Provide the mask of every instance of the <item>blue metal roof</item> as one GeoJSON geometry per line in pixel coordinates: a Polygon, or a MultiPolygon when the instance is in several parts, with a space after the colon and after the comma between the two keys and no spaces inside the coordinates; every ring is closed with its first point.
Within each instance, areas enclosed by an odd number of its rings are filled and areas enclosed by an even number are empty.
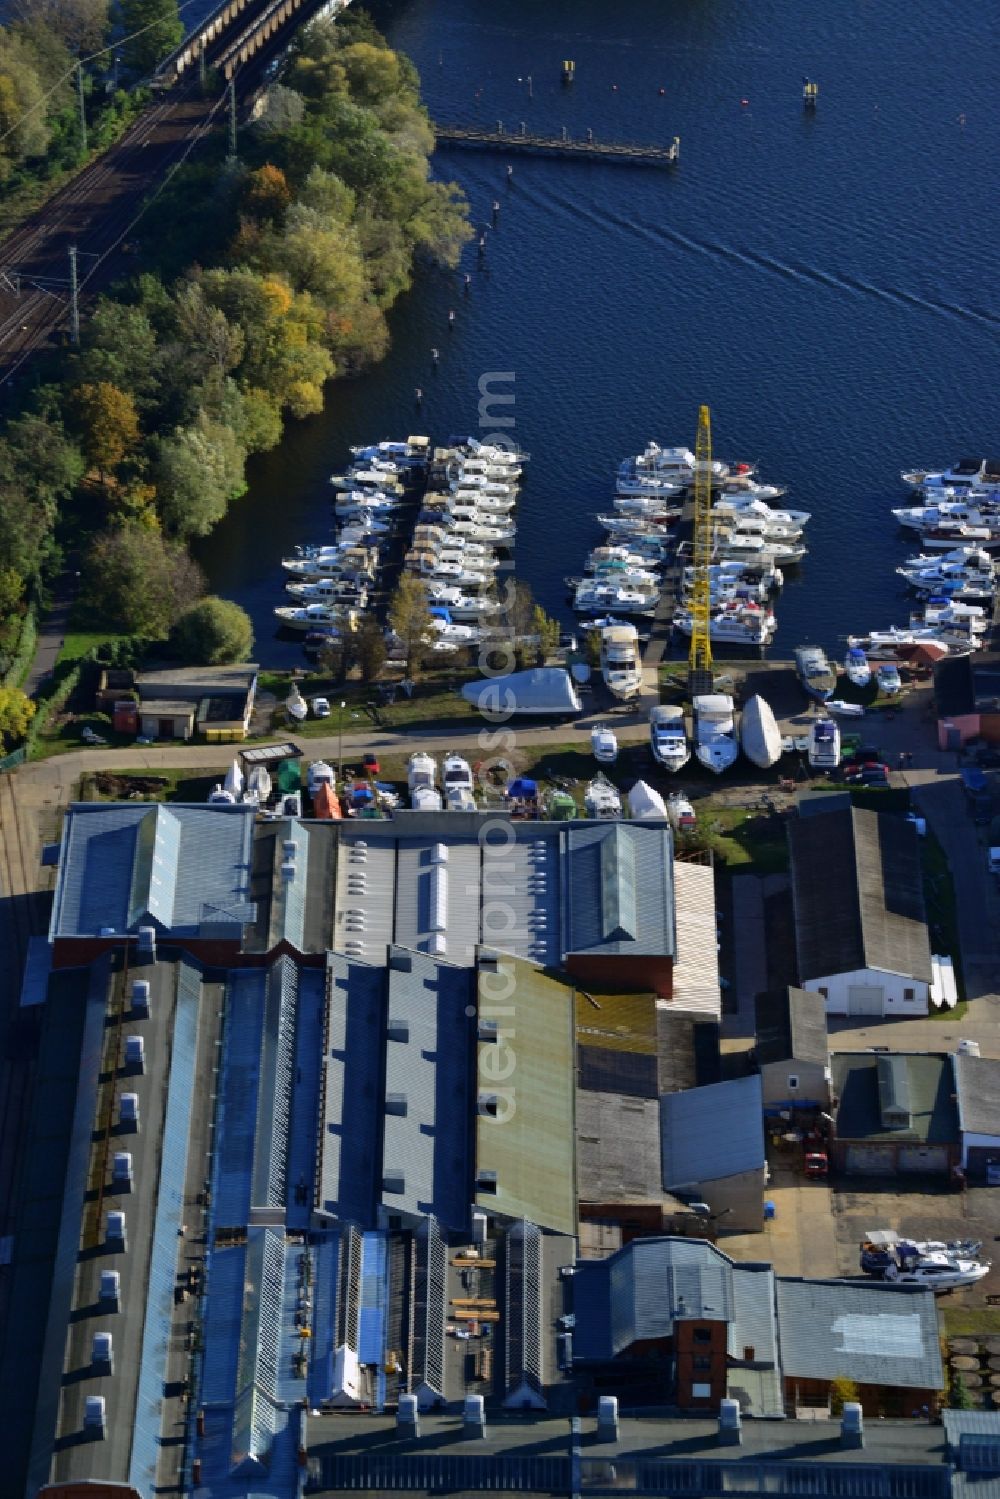
{"type": "Polygon", "coordinates": [[[214,1165],[213,1216],[216,1225],[232,1228],[245,1226],[248,1220],[255,1149],[255,1126],[257,1116],[266,973],[261,969],[240,969],[229,973],[226,1000],[226,1024],[219,1089],[218,1127],[214,1165]]]}
{"type": "Polygon", "coordinates": [[[674,956],[676,949],[674,916],[672,838],[668,827],[618,822],[566,825],[566,868],[562,883],[567,895],[568,920],[563,935],[563,951],[674,956]]]}
{"type": "Polygon", "coordinates": [[[668,1191],[718,1180],[764,1167],[765,1159],[761,1078],[756,1075],[696,1088],[660,1097],[663,1187],[668,1191]]]}
{"type": "Polygon", "coordinates": [[[320,1177],[317,1207],[339,1218],[364,1224],[373,1220],[377,1176],[382,1164],[380,1135],[382,1070],[385,1025],[384,970],[332,953],[328,955],[328,1004],[322,1090],[324,1113],[320,1123],[320,1177]]]}
{"type": "Polygon", "coordinates": [[[134,932],[138,925],[150,919],[176,935],[195,935],[206,928],[234,930],[253,919],[249,883],[255,809],[251,806],[178,805],[168,808],[143,804],[73,804],[65,819],[49,937],[93,936],[108,928],[117,933],[134,932]]]}

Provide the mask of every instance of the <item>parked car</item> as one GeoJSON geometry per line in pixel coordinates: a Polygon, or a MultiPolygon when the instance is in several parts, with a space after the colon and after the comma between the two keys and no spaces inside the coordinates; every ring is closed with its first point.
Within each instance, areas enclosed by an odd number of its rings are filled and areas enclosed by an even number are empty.
{"type": "Polygon", "coordinates": [[[829,1169],[828,1157],[826,1151],[813,1150],[805,1152],[804,1159],[804,1175],[810,1179],[821,1179],[827,1177],[829,1169]]]}
{"type": "Polygon", "coordinates": [[[317,696],[312,699],[312,708],[314,717],[322,719],[329,717],[331,713],[331,709],[329,700],[321,696],[317,696]]]}

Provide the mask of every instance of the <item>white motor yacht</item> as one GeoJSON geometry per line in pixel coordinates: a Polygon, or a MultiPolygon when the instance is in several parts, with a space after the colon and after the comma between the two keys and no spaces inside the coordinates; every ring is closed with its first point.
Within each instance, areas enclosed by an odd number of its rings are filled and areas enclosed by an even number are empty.
{"type": "Polygon", "coordinates": [[[884,1279],[898,1285],[919,1285],[928,1287],[937,1293],[975,1284],[989,1274],[992,1265],[988,1262],[960,1258],[944,1253],[931,1253],[906,1262],[904,1267],[893,1262],[884,1270],[884,1279]]]}
{"type": "Polygon", "coordinates": [[[872,673],[866,654],[860,646],[854,645],[849,645],[844,665],[845,671],[849,681],[855,686],[862,688],[866,687],[870,684],[872,673]]]}
{"type": "Polygon", "coordinates": [[[656,540],[664,545],[669,535],[668,527],[676,517],[672,515],[664,515],[658,519],[626,513],[598,513],[596,519],[599,525],[605,529],[613,540],[629,543],[637,539],[649,541],[656,540]]]}
{"type": "Polygon", "coordinates": [[[491,575],[475,566],[458,561],[453,561],[446,558],[425,558],[421,559],[416,569],[417,574],[422,577],[445,582],[463,588],[487,587],[491,581],[491,575]]]}
{"type": "MultiPolygon", "coordinates": [[[[709,623],[710,639],[714,642],[759,647],[766,646],[772,638],[776,628],[776,620],[772,610],[752,602],[735,601],[723,604],[711,614],[709,623]]],[[[690,636],[693,629],[693,617],[690,610],[680,609],[674,615],[673,624],[682,634],[690,636]]]]}
{"type": "Polygon", "coordinates": [[[410,756],[407,767],[407,783],[411,806],[414,810],[431,811],[440,811],[442,807],[442,797],[436,786],[437,770],[436,761],[427,753],[419,751],[410,756]]]}
{"type": "Polygon", "coordinates": [[[328,603],[312,603],[299,606],[278,606],[273,611],[275,616],[285,628],[303,632],[336,626],[347,629],[353,628],[356,618],[356,610],[328,603]]]}
{"type": "Polygon", "coordinates": [[[367,603],[367,589],[364,585],[345,579],[326,578],[310,582],[286,582],[286,591],[292,596],[305,602],[344,603],[363,609],[367,603]]]}
{"type": "Polygon", "coordinates": [[[601,764],[613,764],[618,758],[619,748],[617,738],[613,731],[605,725],[596,725],[592,728],[590,737],[591,751],[595,759],[601,764]]]}
{"type": "Polygon", "coordinates": [[[673,791],[667,798],[667,812],[669,820],[675,832],[680,833],[693,832],[697,826],[697,821],[694,809],[688,797],[682,791],[673,791]]]}
{"type": "Polygon", "coordinates": [[[810,729],[807,756],[810,767],[817,770],[830,771],[838,769],[840,762],[840,732],[838,724],[832,719],[824,717],[814,721],[810,729]]]}
{"type": "Polygon", "coordinates": [[[985,460],[977,458],[963,458],[951,467],[942,471],[915,470],[902,472],[902,481],[914,488],[920,488],[926,485],[940,485],[959,488],[972,487],[982,480],[986,467],[985,460]]]}
{"type": "Polygon", "coordinates": [[[715,544],[715,560],[720,561],[736,561],[753,565],[765,569],[772,567],[782,567],[800,562],[806,556],[807,548],[800,542],[765,541],[762,537],[746,536],[741,537],[718,535],[715,544]]]}
{"type": "Polygon", "coordinates": [[[985,634],[990,627],[986,609],[982,606],[933,595],[927,599],[922,614],[911,616],[911,625],[933,626],[939,628],[950,627],[968,630],[971,634],[985,634]]]}
{"type": "Polygon", "coordinates": [[[740,726],[740,741],[744,753],[751,762],[761,768],[768,768],[777,762],[782,752],[782,737],[772,709],[765,699],[758,694],[753,694],[743,707],[740,726]]]}
{"type": "Polygon", "coordinates": [[[718,775],[733,765],[740,751],[737,742],[732,697],[721,692],[694,696],[693,705],[695,756],[702,765],[718,775]]]}
{"type": "Polygon", "coordinates": [[[601,771],[587,785],[584,797],[585,814],[589,818],[600,820],[616,820],[622,817],[622,804],[619,792],[601,771]]]}
{"type": "Polygon", "coordinates": [[[654,761],[669,772],[679,771],[690,760],[691,750],[686,731],[684,711],[682,707],[674,705],[656,705],[650,711],[650,748],[654,761]]]}
{"type": "Polygon", "coordinates": [[[603,583],[587,578],[576,589],[572,607],[578,613],[600,613],[606,611],[628,615],[654,613],[659,597],[659,589],[647,589],[642,591],[622,585],[603,583]]]}
{"type": "Polygon", "coordinates": [[[642,673],[639,655],[638,631],[635,626],[627,623],[606,628],[601,631],[601,669],[604,682],[611,694],[619,700],[627,701],[637,696],[642,689],[642,673]]]}
{"type": "Polygon", "coordinates": [[[808,645],[795,648],[794,656],[797,674],[803,687],[808,695],[820,702],[826,702],[836,689],[837,679],[836,670],[830,663],[821,647],[808,645]]]}
{"type": "Polygon", "coordinates": [[[474,780],[469,762],[456,753],[450,753],[443,759],[442,772],[446,808],[450,811],[472,811],[476,809],[474,780]]]}
{"type": "Polygon", "coordinates": [[[457,623],[473,623],[480,622],[500,613],[502,608],[498,601],[483,596],[463,593],[461,589],[450,585],[430,582],[427,587],[428,604],[446,608],[452,620],[457,623]]]}
{"type": "Polygon", "coordinates": [[[207,804],[216,806],[227,805],[235,805],[237,798],[233,792],[225,788],[222,783],[217,783],[210,792],[207,798],[207,804]]]}
{"type": "Polygon", "coordinates": [[[747,497],[741,494],[726,493],[714,501],[712,508],[713,517],[720,520],[741,518],[758,519],[765,523],[796,530],[799,535],[811,518],[811,513],[798,510],[773,508],[758,497],[747,497]]]}
{"type": "Polygon", "coordinates": [[[310,763],[307,770],[307,777],[306,786],[310,797],[314,797],[320,786],[325,784],[335,788],[335,775],[332,767],[326,762],[319,760],[310,763]]]}

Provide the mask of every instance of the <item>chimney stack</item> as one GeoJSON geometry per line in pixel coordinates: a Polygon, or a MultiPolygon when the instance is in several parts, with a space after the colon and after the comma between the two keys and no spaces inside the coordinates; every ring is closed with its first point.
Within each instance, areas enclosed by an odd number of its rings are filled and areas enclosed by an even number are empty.
{"type": "Polygon", "coordinates": [[[618,1398],[613,1396],[600,1396],[598,1402],[597,1425],[597,1441],[617,1442],[619,1435],[618,1412],[618,1398]]]}
{"type": "Polygon", "coordinates": [[[845,1402],[842,1411],[840,1446],[845,1449],[861,1449],[864,1445],[863,1417],[861,1404],[855,1402],[845,1402]]]}
{"type": "Polygon", "coordinates": [[[469,1395],[465,1397],[463,1415],[463,1437],[468,1438],[485,1438],[484,1401],[482,1395],[469,1395]]]}
{"type": "Polygon", "coordinates": [[[401,1438],[416,1438],[420,1435],[418,1414],[417,1397],[414,1393],[404,1393],[399,1396],[396,1424],[397,1436],[401,1438]]]}

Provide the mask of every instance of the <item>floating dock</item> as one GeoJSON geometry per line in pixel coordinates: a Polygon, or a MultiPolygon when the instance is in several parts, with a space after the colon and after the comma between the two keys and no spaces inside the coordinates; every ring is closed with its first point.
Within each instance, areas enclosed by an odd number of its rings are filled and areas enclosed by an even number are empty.
{"type": "Polygon", "coordinates": [[[680,138],[675,136],[668,146],[646,145],[633,143],[596,141],[591,135],[583,139],[574,139],[565,132],[552,136],[523,131],[509,132],[501,128],[492,130],[476,127],[453,127],[434,125],[438,149],[455,148],[510,152],[593,161],[614,161],[632,164],[664,166],[675,164],[680,157],[680,138]]]}

